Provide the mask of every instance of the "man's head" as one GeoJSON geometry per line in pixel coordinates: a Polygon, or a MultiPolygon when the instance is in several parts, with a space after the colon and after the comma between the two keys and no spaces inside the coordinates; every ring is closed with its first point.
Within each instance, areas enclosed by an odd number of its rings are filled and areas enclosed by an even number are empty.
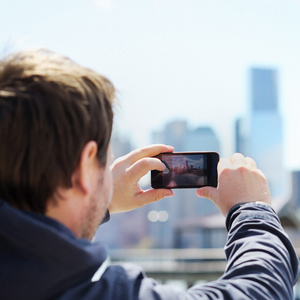
{"type": "Polygon", "coordinates": [[[113,115],[112,104],[114,99],[115,89],[109,80],[93,71],[78,65],[68,59],[45,50],[16,53],[0,61],[0,198],[20,209],[29,210],[45,214],[48,199],[53,198],[59,187],[68,188],[72,186],[71,177],[78,164],[85,145],[90,141],[96,141],[96,154],[100,167],[106,167],[107,153],[112,129],[113,115]]]}

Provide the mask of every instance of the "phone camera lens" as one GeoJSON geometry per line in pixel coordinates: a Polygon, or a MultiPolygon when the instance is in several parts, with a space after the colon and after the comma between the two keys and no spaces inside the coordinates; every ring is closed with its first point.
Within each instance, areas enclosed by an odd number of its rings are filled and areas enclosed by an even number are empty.
{"type": "Polygon", "coordinates": [[[167,168],[162,172],[165,174],[169,174],[170,171],[169,168],[167,168]]]}
{"type": "Polygon", "coordinates": [[[170,170],[168,165],[167,162],[163,161],[161,161],[165,164],[166,168],[163,172],[163,174],[169,174],[170,170]]]}

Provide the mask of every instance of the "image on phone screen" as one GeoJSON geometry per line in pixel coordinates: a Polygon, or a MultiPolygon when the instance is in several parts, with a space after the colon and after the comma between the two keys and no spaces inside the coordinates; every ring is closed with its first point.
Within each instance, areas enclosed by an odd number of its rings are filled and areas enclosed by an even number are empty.
{"type": "Polygon", "coordinates": [[[162,153],[155,157],[159,158],[167,167],[164,171],[151,171],[151,184],[153,188],[196,188],[206,186],[217,186],[217,166],[219,159],[219,155],[215,152],[190,152],[184,153],[179,152],[175,153],[162,153]]]}

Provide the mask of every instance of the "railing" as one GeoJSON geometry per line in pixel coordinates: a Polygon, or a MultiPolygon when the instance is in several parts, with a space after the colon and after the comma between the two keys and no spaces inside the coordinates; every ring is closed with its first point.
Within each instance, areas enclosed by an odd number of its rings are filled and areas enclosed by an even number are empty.
{"type": "Polygon", "coordinates": [[[141,266],[148,276],[160,281],[163,282],[170,280],[183,280],[190,286],[199,280],[213,280],[219,277],[224,271],[226,263],[224,251],[223,249],[153,249],[149,250],[139,249],[124,249],[120,250],[115,250],[110,252],[112,263],[117,264],[128,262],[139,264],[141,266]]]}

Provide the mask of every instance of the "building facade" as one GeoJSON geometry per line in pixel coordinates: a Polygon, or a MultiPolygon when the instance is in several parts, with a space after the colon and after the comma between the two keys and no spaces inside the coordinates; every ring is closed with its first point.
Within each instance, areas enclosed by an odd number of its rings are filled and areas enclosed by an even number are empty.
{"type": "Polygon", "coordinates": [[[283,162],[283,121],[279,110],[278,73],[276,69],[254,68],[250,69],[249,97],[249,114],[243,118],[236,120],[236,151],[253,158],[256,162],[258,166],[265,174],[268,180],[272,196],[275,197],[282,195],[286,190],[286,179],[283,162]]]}

